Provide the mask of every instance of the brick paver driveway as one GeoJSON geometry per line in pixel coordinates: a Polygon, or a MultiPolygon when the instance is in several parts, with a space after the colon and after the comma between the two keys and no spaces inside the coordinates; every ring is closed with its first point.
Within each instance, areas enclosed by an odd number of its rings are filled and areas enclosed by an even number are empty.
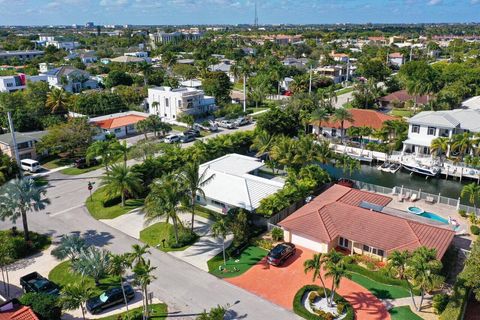
{"type": "MultiPolygon", "coordinates": [[[[314,251],[298,247],[295,257],[290,258],[282,267],[276,267],[270,266],[263,260],[242,275],[225,280],[256,294],[290,310],[293,308],[292,302],[297,291],[304,285],[312,283],[311,274],[305,275],[303,267],[303,261],[312,258],[314,251]]],[[[380,300],[378,299],[366,289],[354,282],[348,279],[342,279],[338,293],[351,303],[356,313],[356,319],[365,320],[389,320],[390,316],[387,310],[380,300]]],[[[326,278],[326,282],[327,288],[331,286],[331,280],[326,278]]],[[[319,285],[321,281],[316,280],[316,284],[319,285]]]]}

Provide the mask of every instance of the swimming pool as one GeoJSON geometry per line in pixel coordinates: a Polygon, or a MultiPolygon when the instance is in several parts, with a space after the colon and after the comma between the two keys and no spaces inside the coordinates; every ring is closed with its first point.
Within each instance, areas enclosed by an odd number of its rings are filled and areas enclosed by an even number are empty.
{"type": "Polygon", "coordinates": [[[428,212],[424,212],[418,215],[420,216],[434,220],[441,222],[445,224],[449,224],[449,221],[446,219],[436,214],[428,212]]]}

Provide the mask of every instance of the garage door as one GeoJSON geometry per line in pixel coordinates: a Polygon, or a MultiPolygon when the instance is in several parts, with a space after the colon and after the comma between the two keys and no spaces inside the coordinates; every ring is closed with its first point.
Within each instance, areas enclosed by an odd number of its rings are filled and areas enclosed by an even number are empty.
{"type": "Polygon", "coordinates": [[[296,245],[310,249],[314,251],[323,253],[327,252],[327,249],[325,244],[314,241],[311,240],[300,236],[295,234],[292,234],[291,242],[296,245]]]}

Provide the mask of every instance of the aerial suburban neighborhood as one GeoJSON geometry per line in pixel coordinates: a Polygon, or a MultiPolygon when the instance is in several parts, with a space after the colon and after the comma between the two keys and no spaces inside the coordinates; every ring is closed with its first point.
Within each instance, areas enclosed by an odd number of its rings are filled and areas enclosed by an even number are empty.
{"type": "Polygon", "coordinates": [[[204,320],[265,319],[350,320],[480,320],[480,40],[479,1],[460,0],[378,1],[288,1],[29,0],[0,2],[0,320],[104,319],[109,320],[183,319],[204,320]]]}

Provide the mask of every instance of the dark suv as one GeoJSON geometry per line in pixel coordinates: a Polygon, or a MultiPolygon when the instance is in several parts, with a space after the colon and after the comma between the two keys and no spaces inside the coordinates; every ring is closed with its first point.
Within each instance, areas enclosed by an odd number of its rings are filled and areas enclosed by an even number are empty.
{"type": "Polygon", "coordinates": [[[279,266],[283,264],[289,257],[294,255],[296,251],[295,245],[291,243],[281,243],[276,246],[268,253],[267,258],[268,263],[275,266],[279,266]]]}
{"type": "MultiPolygon", "coordinates": [[[[87,310],[92,314],[97,314],[106,309],[116,305],[124,303],[124,298],[123,293],[121,287],[116,287],[109,289],[98,296],[88,299],[86,303],[87,310]]],[[[132,287],[127,284],[123,284],[127,301],[129,301],[135,297],[135,293],[132,287]]]]}

